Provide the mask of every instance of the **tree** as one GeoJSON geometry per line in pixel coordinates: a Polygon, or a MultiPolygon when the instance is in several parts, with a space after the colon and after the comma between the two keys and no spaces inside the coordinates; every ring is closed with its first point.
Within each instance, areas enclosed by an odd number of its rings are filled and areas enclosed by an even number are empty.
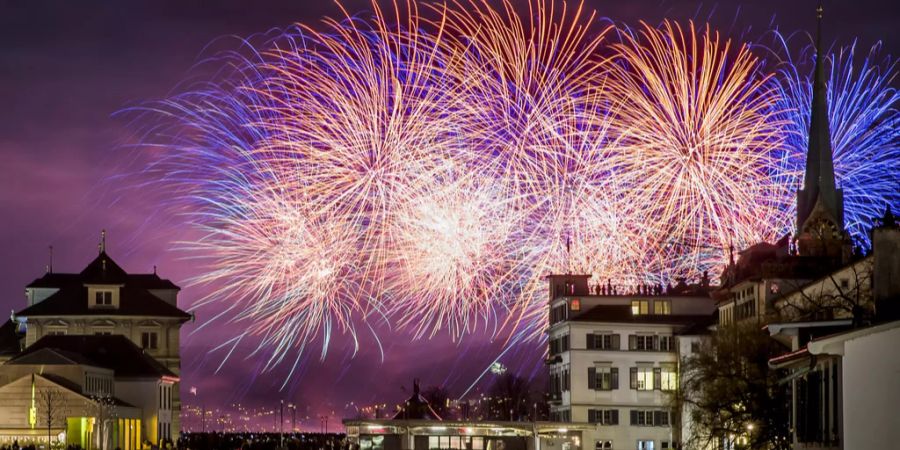
{"type": "Polygon", "coordinates": [[[483,414],[485,419],[498,420],[521,420],[532,415],[535,401],[543,401],[538,399],[528,380],[510,372],[506,372],[498,376],[488,391],[487,407],[483,414]]]}
{"type": "Polygon", "coordinates": [[[446,420],[450,418],[452,412],[449,404],[450,398],[449,391],[440,386],[431,386],[422,391],[422,396],[426,399],[433,410],[442,418],[446,420]]]}
{"type": "Polygon", "coordinates": [[[66,399],[64,392],[60,389],[55,387],[45,387],[40,390],[37,397],[37,413],[42,423],[47,427],[48,447],[52,441],[52,427],[59,426],[65,427],[67,410],[66,399]]]}
{"type": "Polygon", "coordinates": [[[96,436],[95,443],[100,449],[105,450],[109,448],[111,440],[109,435],[112,430],[112,424],[117,417],[117,410],[114,398],[109,394],[90,395],[89,413],[95,418],[96,436]]]}
{"type": "Polygon", "coordinates": [[[726,326],[715,331],[702,345],[702,350],[683,360],[681,390],[676,396],[677,407],[682,405],[689,421],[690,436],[684,443],[687,448],[719,448],[724,441],[736,449],[788,449],[790,445],[790,434],[788,425],[789,397],[786,387],[778,383],[779,373],[768,366],[769,358],[781,352],[777,343],[769,335],[752,324],[726,326]]]}
{"type": "Polygon", "coordinates": [[[780,305],[780,313],[784,319],[795,320],[827,320],[839,318],[850,318],[854,327],[864,326],[874,319],[874,300],[872,288],[873,260],[869,258],[859,260],[839,270],[831,272],[823,278],[803,286],[792,286],[776,303],[780,305]]]}

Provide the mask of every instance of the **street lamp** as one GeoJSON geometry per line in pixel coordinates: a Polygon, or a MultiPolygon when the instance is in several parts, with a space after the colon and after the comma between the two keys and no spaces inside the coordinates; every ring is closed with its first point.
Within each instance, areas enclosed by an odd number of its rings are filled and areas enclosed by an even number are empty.
{"type": "Polygon", "coordinates": [[[296,413],[297,405],[296,405],[292,403],[288,404],[288,409],[291,409],[292,419],[292,426],[291,430],[293,434],[297,432],[296,425],[296,413]]]}

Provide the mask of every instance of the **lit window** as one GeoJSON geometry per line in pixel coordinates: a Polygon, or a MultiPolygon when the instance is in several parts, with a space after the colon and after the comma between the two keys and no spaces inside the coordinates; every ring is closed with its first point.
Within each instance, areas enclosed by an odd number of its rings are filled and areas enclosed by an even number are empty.
{"type": "Polygon", "coordinates": [[[573,311],[580,311],[581,307],[581,304],[579,299],[572,299],[570,303],[570,309],[573,311]]]}
{"type": "Polygon", "coordinates": [[[671,314],[671,300],[654,300],[654,314],[659,315],[667,315],[671,314]]]}
{"type": "Polygon", "coordinates": [[[637,381],[636,390],[653,390],[653,367],[637,367],[637,381]]]}
{"type": "Polygon", "coordinates": [[[677,378],[675,368],[672,366],[662,366],[660,374],[661,378],[661,389],[665,391],[673,391],[677,389],[677,378]]]}
{"type": "Polygon", "coordinates": [[[633,300],[631,303],[632,315],[644,315],[649,314],[649,301],[645,300],[633,300]]]}
{"type": "Polygon", "coordinates": [[[638,450],[654,450],[654,441],[650,440],[642,440],[638,441],[638,447],[637,445],[638,450]]]}

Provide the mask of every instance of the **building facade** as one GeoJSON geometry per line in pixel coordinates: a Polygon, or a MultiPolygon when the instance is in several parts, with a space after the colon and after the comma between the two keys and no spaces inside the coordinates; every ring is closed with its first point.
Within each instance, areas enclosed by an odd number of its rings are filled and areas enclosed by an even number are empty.
{"type": "Polygon", "coordinates": [[[674,448],[681,431],[676,425],[677,412],[672,409],[679,381],[679,332],[712,320],[715,308],[707,282],[692,287],[681,283],[673,288],[652,287],[632,288],[632,293],[627,294],[609,286],[588,288],[588,275],[550,275],[549,350],[548,366],[550,373],[551,420],[592,424],[591,431],[585,433],[585,446],[599,450],[610,449],[654,450],[674,448]]]}
{"type": "MultiPolygon", "coordinates": [[[[111,367],[114,390],[108,393],[124,404],[141,408],[141,436],[152,444],[177,440],[180,429],[180,402],[179,387],[180,359],[180,327],[193,317],[178,307],[179,286],[158,276],[155,269],[153,273],[132,274],[125,272],[107,253],[102,239],[99,254],[80,273],[56,273],[51,270],[25,287],[27,307],[13,314],[12,321],[2,327],[0,358],[3,373],[17,373],[17,361],[34,350],[50,347],[67,355],[86,366],[111,367]],[[115,349],[115,353],[138,353],[131,361],[145,369],[142,373],[133,373],[133,367],[112,362],[96,363],[103,356],[92,351],[90,342],[115,349]],[[151,369],[142,358],[152,361],[151,369]]],[[[91,392],[72,386],[70,391],[90,397],[91,392]]],[[[7,376],[7,383],[16,381],[7,376]]]]}

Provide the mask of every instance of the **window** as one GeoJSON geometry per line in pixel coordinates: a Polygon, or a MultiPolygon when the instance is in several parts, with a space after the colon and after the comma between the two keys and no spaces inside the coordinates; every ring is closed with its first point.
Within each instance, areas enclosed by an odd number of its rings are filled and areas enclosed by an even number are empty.
{"type": "Polygon", "coordinates": [[[668,351],[670,352],[675,351],[675,340],[674,336],[658,336],[658,351],[668,351]]]}
{"type": "Polygon", "coordinates": [[[101,306],[112,306],[112,291],[104,290],[99,290],[95,292],[95,304],[101,306]]]}
{"type": "Polygon", "coordinates": [[[631,380],[631,389],[642,390],[654,390],[654,368],[649,366],[643,366],[641,367],[632,367],[630,375],[631,380]]]}
{"type": "Polygon", "coordinates": [[[637,450],[654,450],[654,441],[652,440],[639,440],[637,443],[637,450]]]}
{"type": "Polygon", "coordinates": [[[606,440],[608,441],[597,440],[595,446],[595,450],[612,450],[613,446],[612,445],[612,441],[606,440]]]}
{"type": "Polygon", "coordinates": [[[618,334],[611,334],[595,333],[593,334],[587,334],[586,341],[586,345],[587,349],[614,350],[620,350],[620,338],[618,334]]]}
{"type": "Polygon", "coordinates": [[[649,300],[632,300],[631,305],[632,315],[644,315],[649,314],[649,300]]]}
{"type": "Polygon", "coordinates": [[[588,419],[589,423],[604,425],[619,425],[618,409],[588,409],[588,419]]]}
{"type": "Polygon", "coordinates": [[[618,389],[618,368],[606,366],[601,366],[599,367],[590,367],[588,370],[588,387],[592,390],[613,390],[618,389]]]}
{"type": "Polygon", "coordinates": [[[840,281],[840,285],[842,289],[846,289],[849,288],[849,280],[847,279],[841,279],[840,281]]]}
{"type": "Polygon", "coordinates": [[[669,412],[665,410],[630,410],[630,417],[631,425],[644,426],[656,426],[669,427],[669,412]]]}
{"type": "Polygon", "coordinates": [[[158,333],[154,332],[142,332],[141,337],[141,345],[143,349],[158,349],[158,333]]]}
{"type": "Polygon", "coordinates": [[[673,391],[677,389],[677,377],[675,367],[671,365],[661,366],[660,378],[661,376],[661,390],[668,391],[673,391]]]}
{"type": "Polygon", "coordinates": [[[657,337],[652,335],[629,335],[629,350],[647,351],[651,351],[656,349],[655,340],[656,342],[657,337]]]}
{"type": "Polygon", "coordinates": [[[696,341],[692,342],[691,343],[691,353],[699,353],[700,351],[700,343],[696,341]]]}
{"type": "Polygon", "coordinates": [[[580,311],[581,309],[581,304],[579,299],[572,299],[570,303],[570,309],[573,311],[580,311]]]}
{"type": "Polygon", "coordinates": [[[661,315],[671,315],[671,300],[654,300],[654,314],[661,315]]]}

